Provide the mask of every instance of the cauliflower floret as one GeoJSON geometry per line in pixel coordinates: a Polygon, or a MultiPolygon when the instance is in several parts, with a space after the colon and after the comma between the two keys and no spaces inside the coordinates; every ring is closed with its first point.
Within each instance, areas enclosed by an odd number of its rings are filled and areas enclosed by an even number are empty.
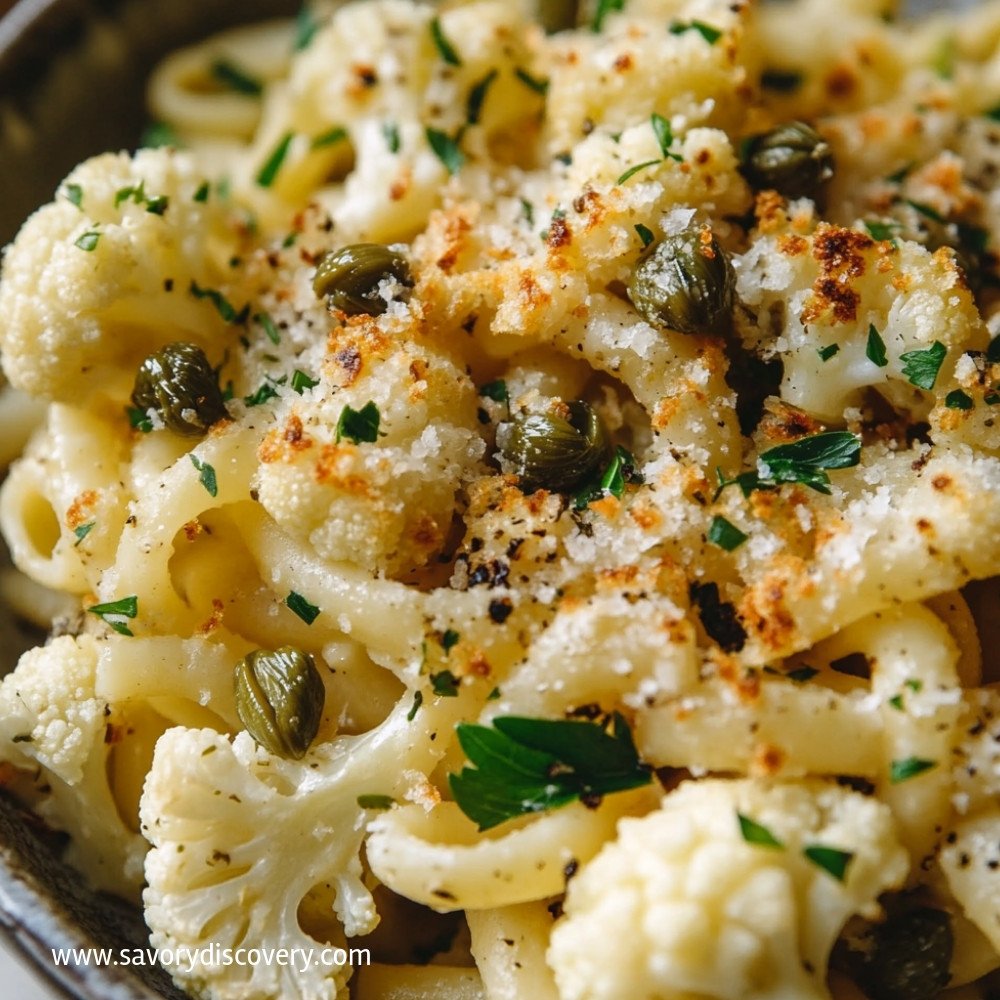
{"type": "MultiPolygon", "coordinates": [[[[223,272],[215,266],[209,237],[222,235],[223,208],[218,197],[195,197],[206,180],[190,156],[167,149],[101,155],[84,162],[67,177],[55,200],[30,217],[5,255],[0,289],[3,365],[11,383],[38,396],[80,404],[82,391],[122,398],[129,394],[137,365],[155,346],[176,339],[208,345],[218,341],[225,324],[210,292],[217,292],[223,272]]],[[[223,248],[217,258],[224,262],[228,255],[223,248]]]]}
{"type": "Polygon", "coordinates": [[[908,872],[908,857],[896,838],[891,813],[881,803],[822,781],[784,785],[763,782],[714,780],[686,783],[665,799],[661,809],[640,819],[623,819],[617,837],[569,883],[563,920],[555,925],[548,954],[563,1000],[635,1000],[697,996],[725,1000],[826,1000],[824,977],[830,949],[843,924],[852,914],[878,915],[878,894],[900,885],[908,872]],[[819,848],[834,851],[831,860],[848,858],[842,880],[832,862],[828,870],[804,853],[819,848]],[[749,829],[766,830],[781,846],[755,842],[749,829]]]}
{"type": "Polygon", "coordinates": [[[255,966],[215,965],[205,962],[201,949],[211,943],[221,947],[313,949],[319,939],[340,947],[347,936],[369,933],[379,921],[372,897],[363,880],[359,855],[366,832],[365,811],[358,803],[359,794],[389,795],[400,799],[433,768],[444,749],[438,733],[449,730],[468,708],[464,696],[427,701],[412,720],[407,719],[414,697],[408,691],[384,723],[363,736],[342,737],[314,748],[302,762],[280,759],[257,747],[245,731],[231,740],[211,730],[172,728],[160,738],[143,794],[141,816],[143,832],[153,845],[146,862],[145,914],[153,947],[168,948],[180,956],[170,969],[178,985],[194,995],[222,1000],[331,1000],[346,997],[350,966],[313,963],[309,968],[259,964],[255,966]],[[302,900],[333,897],[332,908],[309,934],[300,922],[302,900]]]}
{"type": "Polygon", "coordinates": [[[23,654],[15,671],[0,682],[0,759],[27,770],[42,768],[38,784],[48,785],[48,793],[34,805],[38,814],[55,828],[73,832],[66,859],[84,871],[95,886],[126,896],[135,895],[142,880],[142,865],[146,843],[123,822],[109,783],[108,759],[112,746],[105,738],[116,717],[105,700],[96,694],[95,685],[100,645],[92,636],[63,637],[23,654]]]}

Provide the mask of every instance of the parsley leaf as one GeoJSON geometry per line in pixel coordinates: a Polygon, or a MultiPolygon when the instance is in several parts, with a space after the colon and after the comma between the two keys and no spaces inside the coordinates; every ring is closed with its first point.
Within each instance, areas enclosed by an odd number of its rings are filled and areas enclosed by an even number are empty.
{"type": "Polygon", "coordinates": [[[626,721],[616,712],[611,721],[612,730],[589,721],[536,719],[510,716],[493,719],[493,728],[462,722],[456,728],[459,742],[474,767],[465,766],[461,772],[448,777],[456,803],[484,831],[515,817],[561,807],[580,798],[591,804],[600,796],[650,784],[651,771],[640,762],[626,721]]]}
{"type": "Polygon", "coordinates": [[[935,209],[931,206],[925,203],[909,199],[904,199],[904,202],[924,217],[934,222],[941,224],[946,224],[947,220],[935,209]]]}
{"type": "Polygon", "coordinates": [[[81,185],[74,183],[67,183],[64,188],[64,193],[66,197],[72,204],[78,208],[82,208],[83,190],[81,185]]]}
{"type": "Polygon", "coordinates": [[[724,517],[716,514],[712,521],[707,535],[708,541],[729,552],[734,551],[748,540],[748,536],[724,517]]]}
{"type": "Polygon", "coordinates": [[[765,827],[741,813],[737,813],[737,817],[741,835],[746,842],[759,846],[782,849],[785,845],[779,840],[765,827]]]}
{"type": "Polygon", "coordinates": [[[890,767],[889,780],[891,784],[899,784],[938,766],[936,761],[912,757],[891,761],[890,767]]]}
{"type": "Polygon", "coordinates": [[[135,407],[127,407],[126,409],[131,427],[145,433],[150,433],[153,429],[153,424],[148,415],[148,410],[135,407]]]}
{"type": "Polygon", "coordinates": [[[548,78],[542,78],[536,77],[526,70],[518,66],[514,71],[516,78],[536,93],[544,97],[548,93],[549,83],[548,78]]]}
{"type": "Polygon", "coordinates": [[[942,364],[947,353],[947,348],[941,343],[936,340],[929,349],[905,352],[899,357],[903,363],[902,371],[912,385],[922,389],[929,390],[933,389],[942,364]]]}
{"type": "Polygon", "coordinates": [[[356,444],[376,442],[378,436],[380,420],[380,413],[374,401],[369,401],[359,410],[354,410],[350,405],[346,405],[340,415],[336,428],[336,442],[339,443],[344,437],[356,444]]]}
{"type": "Polygon", "coordinates": [[[192,280],[189,287],[189,293],[198,299],[209,299],[215,307],[221,318],[226,322],[232,324],[238,320],[239,314],[229,301],[217,290],[200,287],[196,281],[192,280]]]}
{"type": "Polygon", "coordinates": [[[679,162],[683,160],[681,156],[670,152],[670,148],[675,140],[670,123],[667,119],[656,113],[652,113],[650,121],[664,160],[669,158],[679,162]]]}
{"type": "Polygon", "coordinates": [[[198,459],[193,453],[189,453],[189,457],[196,470],[200,472],[199,480],[211,497],[216,497],[218,493],[217,479],[215,470],[213,466],[198,459]]]}
{"type": "Polygon", "coordinates": [[[498,75],[498,70],[494,68],[489,71],[486,76],[472,87],[467,98],[466,111],[466,120],[469,125],[479,124],[484,101],[489,88],[498,75]]]}
{"type": "Polygon", "coordinates": [[[644,483],[644,478],[637,470],[636,459],[624,448],[618,445],[610,462],[597,482],[589,484],[577,493],[574,502],[575,510],[583,510],[592,502],[609,493],[619,500],[624,494],[626,482],[637,485],[644,483]]]}
{"type": "Polygon", "coordinates": [[[77,540],[74,544],[76,548],[90,532],[94,527],[96,522],[91,522],[79,525],[73,530],[77,540]]]}
{"type": "Polygon", "coordinates": [[[617,185],[622,185],[634,175],[640,171],[662,162],[662,160],[649,160],[633,166],[620,175],[616,182],[617,185]]]}
{"type": "Polygon", "coordinates": [[[460,133],[454,138],[441,131],[428,126],[425,130],[426,138],[434,153],[446,168],[450,176],[456,174],[464,164],[465,158],[458,144],[460,133]]]}
{"type": "Polygon", "coordinates": [[[959,388],[948,393],[945,399],[945,405],[947,408],[961,410],[971,410],[974,406],[974,400],[959,388]]]}
{"type": "Polygon", "coordinates": [[[249,96],[259,96],[264,89],[261,81],[227,59],[219,58],[212,63],[211,74],[214,79],[225,87],[237,93],[249,96]]]}
{"type": "Polygon", "coordinates": [[[291,387],[296,393],[300,395],[307,389],[311,389],[319,384],[319,380],[314,380],[306,373],[298,369],[293,372],[291,380],[291,387]]]}
{"type": "Polygon", "coordinates": [[[290,591],[284,601],[285,605],[303,621],[308,625],[311,625],[320,612],[319,608],[311,603],[304,597],[294,591],[290,591]]]}
{"type": "Polygon", "coordinates": [[[439,18],[435,17],[430,21],[430,32],[435,45],[441,58],[446,64],[457,67],[462,65],[461,59],[453,46],[444,34],[439,18]]]}
{"type": "Polygon", "coordinates": [[[275,345],[280,344],[280,335],[273,320],[269,314],[265,312],[257,313],[253,318],[255,322],[261,326],[269,340],[275,345]]]}
{"type": "Polygon", "coordinates": [[[295,21],[295,36],[293,42],[293,50],[297,52],[307,48],[311,42],[319,26],[314,14],[308,6],[303,5],[297,13],[295,21]]]}
{"type": "Polygon", "coordinates": [[[196,202],[203,203],[207,202],[210,192],[210,183],[205,179],[193,195],[193,200],[196,202]]]}
{"type": "Polygon", "coordinates": [[[888,364],[885,342],[874,325],[870,323],[868,334],[866,349],[866,356],[872,363],[879,367],[886,367],[888,364]]]}
{"type": "Polygon", "coordinates": [[[722,36],[722,31],[699,20],[694,20],[686,23],[676,21],[672,22],[669,28],[669,32],[674,35],[679,35],[691,30],[697,31],[709,45],[713,45],[722,36]]]}
{"type": "Polygon", "coordinates": [[[509,396],[506,383],[502,378],[480,386],[477,393],[499,403],[509,403],[509,396]]]}
{"type": "Polygon", "coordinates": [[[840,349],[839,344],[835,343],[817,349],[817,352],[820,358],[823,362],[827,361],[838,353],[840,349]]]}
{"type": "Polygon", "coordinates": [[[761,87],[780,93],[791,93],[799,89],[805,81],[801,72],[789,70],[767,69],[761,74],[761,87]]]}
{"type": "Polygon", "coordinates": [[[131,201],[137,205],[145,204],[147,212],[162,216],[169,204],[169,197],[164,195],[150,197],[146,194],[144,186],[144,179],[137,185],[124,187],[117,190],[114,199],[114,207],[119,207],[124,201],[131,201]]]}
{"type": "Polygon", "coordinates": [[[314,150],[334,145],[347,139],[349,134],[343,126],[334,126],[326,131],[312,138],[310,144],[310,148],[314,150]]]}
{"type": "Polygon", "coordinates": [[[399,129],[397,124],[393,122],[384,122],[382,125],[382,133],[387,145],[389,152],[395,154],[399,152],[401,145],[401,139],[399,129]]]}
{"type": "Polygon", "coordinates": [[[357,803],[361,808],[366,809],[386,810],[391,808],[395,803],[396,800],[391,796],[378,794],[362,794],[357,797],[357,803]]]}
{"type": "Polygon", "coordinates": [[[413,703],[406,717],[407,721],[410,722],[414,719],[422,704],[423,698],[422,691],[418,689],[414,693],[413,703]]]}
{"type": "Polygon", "coordinates": [[[609,13],[614,12],[621,12],[624,8],[625,0],[598,0],[595,9],[591,25],[592,32],[599,33],[602,29],[604,20],[609,13]]]}
{"type": "Polygon", "coordinates": [[[282,376],[279,380],[273,380],[266,377],[266,381],[251,394],[243,398],[244,403],[249,407],[259,406],[271,399],[276,398],[278,394],[276,386],[284,384],[286,380],[286,376],[282,376]]]}
{"type": "Polygon", "coordinates": [[[144,129],[139,144],[140,148],[154,148],[167,147],[182,148],[183,144],[175,130],[168,124],[164,122],[153,122],[144,129]]]}
{"type": "Polygon", "coordinates": [[[433,693],[438,696],[449,697],[457,697],[458,693],[459,679],[449,670],[445,670],[438,673],[430,675],[433,693]]]}
{"type": "Polygon", "coordinates": [[[758,466],[761,474],[756,486],[771,486],[783,483],[801,483],[821,493],[829,494],[829,478],[824,471],[856,466],[860,461],[861,443],[858,437],[848,431],[827,431],[773,448],[759,455],[758,466]]]}
{"type": "Polygon", "coordinates": [[[894,240],[899,231],[900,227],[898,223],[890,222],[884,222],[876,220],[865,220],[863,224],[868,233],[873,239],[881,242],[894,240]]]}
{"type": "Polygon", "coordinates": [[[255,179],[258,186],[266,188],[270,187],[276,178],[286,157],[294,137],[293,133],[289,131],[284,134],[258,172],[255,179]]]}
{"type": "Polygon", "coordinates": [[[845,851],[820,845],[808,845],[803,850],[804,856],[811,862],[824,870],[838,881],[844,882],[848,865],[854,856],[852,852],[845,851]]]}
{"type": "Polygon", "coordinates": [[[460,634],[456,631],[450,628],[445,630],[441,638],[441,645],[446,654],[450,653],[450,650],[457,644],[460,639],[460,634]]]}
{"type": "Polygon", "coordinates": [[[87,611],[101,617],[109,627],[118,633],[127,636],[134,635],[122,619],[126,618],[131,619],[136,618],[138,610],[138,597],[133,595],[115,601],[89,606],[87,611]]]}
{"type": "Polygon", "coordinates": [[[86,252],[92,252],[96,247],[101,235],[99,232],[91,230],[84,233],[74,241],[74,245],[78,248],[86,252]]]}
{"type": "Polygon", "coordinates": [[[652,231],[640,222],[639,224],[635,224],[634,228],[640,239],[645,250],[654,240],[654,235],[652,231]]]}

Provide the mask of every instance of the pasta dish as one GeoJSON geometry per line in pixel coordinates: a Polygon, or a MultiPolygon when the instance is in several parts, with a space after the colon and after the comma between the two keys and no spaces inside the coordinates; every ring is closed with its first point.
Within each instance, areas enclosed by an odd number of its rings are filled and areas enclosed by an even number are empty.
{"type": "Polygon", "coordinates": [[[983,1000],[1000,995],[1000,271],[1000,4],[903,23],[885,1],[603,0],[581,6],[489,0],[441,4],[363,0],[217,36],[165,59],[149,86],[153,129],[138,152],[107,152],[77,166],[5,251],[0,282],[5,478],[0,519],[16,567],[1,578],[4,601],[50,634],[0,684],[2,784],[67,838],[66,856],[97,887],[141,903],[153,946],[181,990],[212,1000],[473,1000],[983,1000]],[[335,962],[225,962],[223,951],[300,954],[326,948],[335,962]]]}

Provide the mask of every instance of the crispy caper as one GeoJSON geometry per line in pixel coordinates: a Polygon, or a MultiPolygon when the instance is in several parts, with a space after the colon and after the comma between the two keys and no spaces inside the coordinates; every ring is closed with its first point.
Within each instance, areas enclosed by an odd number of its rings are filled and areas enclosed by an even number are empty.
{"type": "Polygon", "coordinates": [[[379,285],[386,279],[393,278],[405,286],[412,286],[412,278],[405,257],[382,244],[358,243],[326,253],[319,262],[313,280],[313,288],[317,296],[328,299],[332,306],[350,315],[364,314],[379,315],[386,310],[387,302],[379,293],[379,285]]]}
{"type": "Polygon", "coordinates": [[[727,255],[706,227],[692,229],[667,237],[640,261],[634,270],[627,288],[628,296],[638,310],[651,324],[686,333],[723,332],[732,310],[735,280],[733,269],[727,255]]]}
{"type": "Polygon", "coordinates": [[[741,168],[744,176],[754,189],[774,189],[787,198],[815,197],[824,183],[834,175],[834,160],[830,146],[815,129],[803,122],[792,121],[765,133],[753,136],[744,143],[741,155],[741,168]]]}
{"type": "Polygon", "coordinates": [[[873,929],[871,943],[864,960],[860,984],[874,1000],[933,1000],[948,983],[953,946],[953,937],[949,915],[941,910],[919,907],[898,913],[873,929]]]}
{"type": "Polygon", "coordinates": [[[174,342],[161,347],[142,362],[137,372],[131,397],[133,405],[140,410],[154,409],[168,428],[179,434],[190,436],[203,435],[211,425],[224,418],[227,414],[217,377],[203,350],[193,343],[174,342]]]}
{"type": "Polygon", "coordinates": [[[542,488],[554,492],[570,492],[590,479],[610,461],[613,450],[609,435],[599,415],[585,402],[575,401],[567,404],[567,416],[554,412],[542,414],[522,414],[514,418],[498,438],[502,457],[519,478],[522,490],[527,493],[542,488]]]}
{"type": "Polygon", "coordinates": [[[272,753],[288,758],[301,759],[317,734],[324,706],[325,688],[312,656],[293,647],[285,646],[273,651],[254,650],[238,663],[235,669],[235,690],[237,711],[245,727],[256,742],[272,753]]]}

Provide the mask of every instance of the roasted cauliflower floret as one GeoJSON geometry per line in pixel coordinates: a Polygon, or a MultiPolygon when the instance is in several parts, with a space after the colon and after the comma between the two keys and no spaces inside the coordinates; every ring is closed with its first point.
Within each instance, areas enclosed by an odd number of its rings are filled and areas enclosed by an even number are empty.
{"type": "MultiPolygon", "coordinates": [[[[222,272],[215,267],[211,238],[222,234],[223,211],[219,197],[198,194],[206,179],[190,156],[170,150],[158,149],[98,156],[77,167],[61,185],[55,199],[29,218],[4,257],[0,295],[0,314],[5,318],[0,336],[4,368],[11,382],[37,396],[80,404],[82,393],[104,394],[120,400],[128,396],[136,366],[154,347],[172,340],[192,341],[211,348],[226,324],[209,291],[218,293],[222,272]]],[[[224,262],[229,255],[221,249],[218,257],[224,262]]]]}
{"type": "Polygon", "coordinates": [[[113,733],[117,715],[95,691],[100,644],[91,636],[64,636],[23,654],[15,670],[0,682],[0,758],[20,769],[40,772],[35,784],[47,790],[33,803],[36,811],[53,827],[73,833],[66,858],[83,870],[95,886],[127,896],[135,895],[142,880],[142,861],[146,846],[141,837],[127,827],[120,814],[109,782],[108,759],[113,747],[106,734],[113,733]]]}
{"type": "Polygon", "coordinates": [[[724,1000],[827,1000],[824,978],[830,949],[845,921],[853,914],[878,915],[878,894],[901,884],[909,868],[905,850],[898,844],[889,808],[859,794],[817,781],[789,786],[762,782],[710,780],[685,784],[665,799],[661,809],[644,817],[620,821],[618,839],[610,844],[569,883],[564,918],[553,929],[549,956],[563,1000],[648,1000],[696,996],[724,1000]]]}

